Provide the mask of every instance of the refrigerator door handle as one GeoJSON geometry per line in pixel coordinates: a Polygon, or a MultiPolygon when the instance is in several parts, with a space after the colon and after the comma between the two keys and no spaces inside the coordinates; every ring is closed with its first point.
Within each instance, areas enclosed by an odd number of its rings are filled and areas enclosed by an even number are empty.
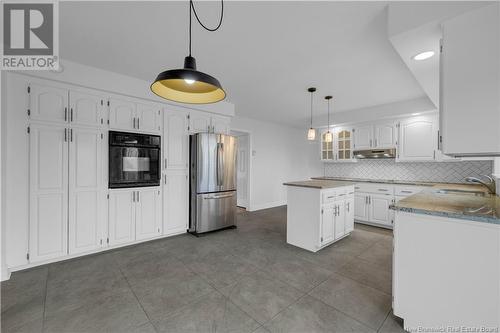
{"type": "Polygon", "coordinates": [[[219,199],[231,197],[235,194],[233,193],[229,194],[216,196],[204,197],[205,201],[207,199],[219,199]]]}
{"type": "Polygon", "coordinates": [[[218,142],[220,143],[217,143],[217,156],[216,165],[217,183],[218,187],[223,185],[224,171],[224,146],[222,142],[218,142]]]}

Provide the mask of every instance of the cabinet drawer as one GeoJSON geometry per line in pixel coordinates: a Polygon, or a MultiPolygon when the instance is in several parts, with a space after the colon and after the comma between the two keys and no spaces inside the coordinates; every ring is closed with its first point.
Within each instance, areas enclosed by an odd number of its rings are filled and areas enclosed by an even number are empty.
{"type": "Polygon", "coordinates": [[[322,203],[324,204],[333,203],[335,200],[337,195],[336,191],[326,191],[322,192],[322,203]]]}
{"type": "Polygon", "coordinates": [[[354,188],[356,192],[374,193],[383,194],[391,194],[391,196],[394,192],[394,187],[395,186],[386,184],[378,183],[359,183],[361,184],[356,184],[354,188]]]}
{"type": "Polygon", "coordinates": [[[396,187],[395,190],[395,195],[398,196],[409,196],[418,193],[424,189],[420,187],[396,187]]]}

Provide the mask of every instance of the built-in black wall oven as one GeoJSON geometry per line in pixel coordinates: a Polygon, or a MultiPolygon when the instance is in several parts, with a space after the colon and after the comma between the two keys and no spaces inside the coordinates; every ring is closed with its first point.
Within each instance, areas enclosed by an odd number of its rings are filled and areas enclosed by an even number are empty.
{"type": "Polygon", "coordinates": [[[160,136],[132,133],[109,131],[109,188],[122,188],[131,187],[154,186],[160,185],[160,157],[161,141],[160,136]]]}

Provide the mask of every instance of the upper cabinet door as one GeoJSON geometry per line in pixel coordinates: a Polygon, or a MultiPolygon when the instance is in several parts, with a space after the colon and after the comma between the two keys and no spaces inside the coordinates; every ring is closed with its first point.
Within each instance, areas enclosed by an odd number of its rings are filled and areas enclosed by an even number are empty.
{"type": "Polygon", "coordinates": [[[127,130],[132,130],[136,129],[136,105],[134,102],[115,98],[111,98],[109,101],[109,113],[110,129],[127,130]]]}
{"type": "Polygon", "coordinates": [[[370,149],[372,148],[373,140],[373,126],[371,125],[365,125],[363,126],[356,127],[353,129],[354,135],[354,150],[370,149]]]}
{"type": "Polygon", "coordinates": [[[208,115],[201,112],[200,112],[192,111],[194,112],[190,112],[189,119],[189,131],[192,133],[206,132],[210,132],[211,124],[211,117],[208,115]]]}
{"type": "Polygon", "coordinates": [[[437,119],[433,116],[421,116],[407,119],[400,122],[400,136],[398,144],[398,161],[433,161],[435,158],[435,153],[437,149],[437,119]]]}
{"type": "Polygon", "coordinates": [[[441,59],[441,73],[440,108],[442,144],[441,148],[444,154],[462,156],[491,156],[500,154],[500,44],[500,4],[496,2],[467,12],[443,22],[442,27],[443,37],[441,59]]]}
{"type": "Polygon", "coordinates": [[[389,122],[385,123],[381,123],[374,126],[374,137],[373,148],[394,148],[396,145],[396,130],[394,122],[389,122]]]}
{"type": "Polygon", "coordinates": [[[30,199],[29,234],[30,262],[37,262],[67,255],[68,197],[68,141],[67,129],[60,126],[31,124],[29,137],[30,143],[30,199]]]}
{"type": "Polygon", "coordinates": [[[229,134],[230,130],[230,119],[231,118],[227,117],[212,116],[211,123],[212,127],[212,131],[215,133],[222,134],[229,134]]]}
{"type": "Polygon", "coordinates": [[[188,125],[187,113],[180,111],[176,111],[166,110],[164,116],[164,168],[169,169],[180,169],[184,170],[188,168],[188,142],[189,138],[187,129],[188,125]]]}
{"type": "Polygon", "coordinates": [[[160,107],[155,104],[137,104],[136,119],[136,129],[139,129],[140,131],[156,133],[160,132],[161,127],[160,123],[161,115],[160,107]]]}
{"type": "Polygon", "coordinates": [[[29,97],[30,95],[30,119],[33,120],[43,121],[55,123],[66,123],[68,120],[68,90],[64,89],[31,83],[29,97]]]}
{"type": "Polygon", "coordinates": [[[69,120],[71,124],[81,126],[101,127],[103,124],[106,117],[104,104],[105,102],[105,97],[94,94],[85,93],[78,91],[69,91],[70,103],[69,120]]]}
{"type": "Polygon", "coordinates": [[[136,190],[136,239],[138,240],[149,239],[161,235],[161,219],[162,206],[161,193],[158,186],[154,188],[136,190]]]}
{"type": "MultiPolygon", "coordinates": [[[[325,140],[327,131],[326,129],[321,132],[320,141],[321,139],[320,150],[321,148],[320,155],[321,160],[326,161],[331,161],[335,159],[334,144],[334,142],[326,142],[325,140]]],[[[335,140],[335,136],[333,134],[335,129],[331,129],[332,135],[335,140]]]]}
{"type": "Polygon", "coordinates": [[[70,254],[86,252],[102,247],[103,232],[106,228],[105,207],[107,203],[105,192],[106,187],[103,178],[103,149],[106,144],[99,129],[87,128],[71,128],[69,138],[69,250],[70,254]]]}
{"type": "Polygon", "coordinates": [[[336,151],[336,157],[337,161],[352,161],[353,157],[352,150],[353,141],[352,132],[352,128],[341,127],[337,127],[339,128],[335,128],[334,134],[336,151]]]}

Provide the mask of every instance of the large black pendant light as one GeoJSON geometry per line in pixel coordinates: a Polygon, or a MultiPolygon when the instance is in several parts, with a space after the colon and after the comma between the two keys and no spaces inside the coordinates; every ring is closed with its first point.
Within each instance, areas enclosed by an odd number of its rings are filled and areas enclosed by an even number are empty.
{"type": "Polygon", "coordinates": [[[200,25],[205,29],[209,31],[215,31],[219,29],[222,23],[224,10],[223,0],[221,0],[221,11],[220,20],[217,26],[212,29],[205,26],[199,19],[192,0],[189,0],[189,54],[184,61],[184,68],[169,70],[160,73],[151,87],[152,92],[165,99],[183,103],[198,104],[203,104],[214,103],[223,100],[226,94],[221,85],[217,79],[205,73],[196,70],[196,62],[195,58],[191,56],[191,47],[192,13],[194,13],[195,17],[200,25]]]}
{"type": "Polygon", "coordinates": [[[311,96],[310,107],[311,110],[309,111],[311,112],[310,117],[310,127],[307,134],[307,139],[310,141],[314,141],[316,137],[316,131],[313,127],[312,125],[313,101],[313,94],[316,90],[316,88],[312,87],[310,88],[308,88],[308,93],[309,92],[311,96]]]}

